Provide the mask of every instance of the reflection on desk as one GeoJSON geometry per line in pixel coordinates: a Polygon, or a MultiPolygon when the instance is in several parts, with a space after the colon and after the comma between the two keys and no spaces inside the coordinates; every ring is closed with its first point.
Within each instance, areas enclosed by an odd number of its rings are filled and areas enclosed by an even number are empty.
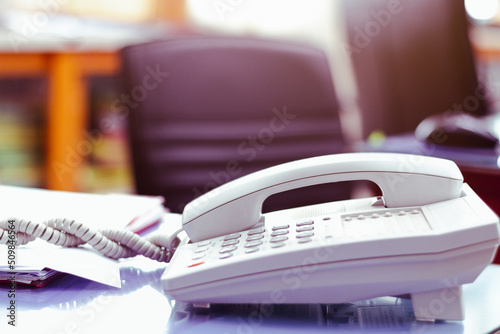
{"type": "MultiPolygon", "coordinates": [[[[464,286],[466,321],[460,322],[422,323],[414,320],[410,299],[391,297],[377,298],[353,303],[334,305],[215,305],[208,309],[193,308],[190,304],[174,302],[162,293],[160,281],[165,265],[142,259],[124,260],[121,265],[122,289],[117,289],[68,275],[40,289],[19,288],[16,294],[17,316],[16,327],[9,326],[5,318],[0,324],[0,333],[107,333],[111,332],[172,333],[302,333],[308,331],[331,333],[350,333],[355,332],[384,333],[390,330],[399,333],[488,333],[500,326],[498,311],[500,307],[500,266],[490,265],[474,283],[464,286]]],[[[0,296],[0,304],[3,308],[9,301],[4,287],[0,296]]]]}

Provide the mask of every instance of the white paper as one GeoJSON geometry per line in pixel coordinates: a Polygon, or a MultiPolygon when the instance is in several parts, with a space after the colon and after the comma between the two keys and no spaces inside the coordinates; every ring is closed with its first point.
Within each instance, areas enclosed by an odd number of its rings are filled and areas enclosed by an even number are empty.
{"type": "MultiPolygon", "coordinates": [[[[111,286],[121,288],[121,282],[118,261],[107,258],[90,249],[81,247],[71,248],[66,248],[49,244],[42,240],[37,240],[29,244],[16,247],[15,251],[16,255],[16,265],[14,271],[18,271],[37,273],[44,268],[49,268],[61,272],[70,274],[111,286]],[[24,266],[25,264],[29,267],[24,266]]],[[[6,259],[0,262],[0,272],[12,272],[6,264],[7,256],[7,245],[0,245],[0,259],[6,259]]]]}
{"type": "MultiPolygon", "coordinates": [[[[0,185],[0,219],[8,219],[15,218],[41,223],[50,219],[61,218],[76,220],[96,230],[105,229],[122,229],[126,228],[136,231],[152,224],[160,220],[166,211],[162,205],[163,201],[162,197],[152,197],[118,194],[105,195],[57,191],[0,185]]],[[[20,270],[26,273],[31,271],[34,275],[44,268],[48,268],[61,272],[70,274],[115,287],[121,286],[118,262],[107,258],[93,250],[90,246],[67,248],[53,245],[41,240],[37,240],[26,245],[15,247],[15,271],[20,270]]],[[[0,272],[6,273],[13,271],[8,265],[8,247],[0,244],[0,272]]]]}
{"type": "Polygon", "coordinates": [[[163,199],[159,197],[152,197],[118,194],[94,194],[58,191],[0,185],[0,219],[17,218],[40,222],[56,218],[64,218],[77,220],[92,228],[99,229],[105,228],[110,229],[121,229],[139,220],[145,224],[153,222],[161,217],[161,213],[163,199]],[[140,218],[148,215],[148,222],[140,218]],[[155,213],[157,217],[150,217],[151,212],[155,213]]]}

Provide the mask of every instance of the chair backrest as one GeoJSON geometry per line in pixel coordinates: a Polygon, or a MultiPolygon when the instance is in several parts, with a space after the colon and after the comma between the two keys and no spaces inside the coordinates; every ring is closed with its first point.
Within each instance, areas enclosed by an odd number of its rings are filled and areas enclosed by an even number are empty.
{"type": "MultiPolygon", "coordinates": [[[[321,51],[301,44],[252,38],[220,36],[185,36],[127,47],[122,50],[124,90],[122,112],[128,112],[130,144],[137,194],[164,195],[167,207],[179,213],[189,201],[221,184],[254,171],[285,162],[307,157],[341,152],[344,147],[338,112],[338,106],[327,59],[321,51]]],[[[342,187],[330,187],[328,193],[329,198],[345,198],[346,190],[342,187]]],[[[281,204],[270,205],[269,210],[278,209],[281,204]]],[[[284,201],[294,202],[290,194],[284,201]]],[[[305,197],[306,201],[315,194],[305,197]]]]}

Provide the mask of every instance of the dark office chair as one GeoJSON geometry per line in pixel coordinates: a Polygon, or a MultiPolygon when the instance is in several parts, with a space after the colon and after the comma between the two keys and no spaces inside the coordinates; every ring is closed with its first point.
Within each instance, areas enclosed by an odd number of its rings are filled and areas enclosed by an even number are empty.
{"type": "MultiPolygon", "coordinates": [[[[249,173],[278,164],[307,157],[341,152],[345,146],[340,126],[337,103],[328,63],[323,53],[313,48],[299,44],[250,38],[211,36],[184,36],[167,40],[126,47],[122,52],[124,87],[126,94],[122,95],[122,112],[128,112],[131,151],[137,194],[163,195],[167,206],[174,212],[181,212],[186,203],[221,184],[249,173]]],[[[288,207],[348,198],[349,185],[326,186],[277,195],[265,203],[264,212],[288,207]]]]}
{"type": "Polygon", "coordinates": [[[342,0],[348,41],[343,47],[350,56],[359,90],[358,94],[362,120],[363,136],[367,137],[372,131],[379,130],[391,135],[414,131],[421,121],[434,114],[466,112],[480,117],[488,113],[488,101],[484,99],[484,86],[479,83],[468,33],[468,23],[463,1],[449,0],[427,0],[392,3],[385,0],[342,0]]]}

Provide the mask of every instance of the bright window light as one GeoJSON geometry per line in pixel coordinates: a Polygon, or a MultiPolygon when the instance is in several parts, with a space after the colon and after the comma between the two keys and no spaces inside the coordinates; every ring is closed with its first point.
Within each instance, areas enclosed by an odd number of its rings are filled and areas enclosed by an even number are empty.
{"type": "Polygon", "coordinates": [[[234,30],[253,33],[264,30],[276,33],[289,33],[292,31],[300,31],[318,23],[318,18],[323,17],[328,9],[328,0],[317,0],[313,2],[305,0],[190,0],[186,0],[186,5],[188,16],[196,23],[201,25],[234,31],[234,30]]]}
{"type": "Polygon", "coordinates": [[[487,21],[492,19],[496,14],[498,10],[499,5],[498,0],[465,0],[465,7],[467,12],[470,17],[476,20],[483,21],[487,21]]]}

